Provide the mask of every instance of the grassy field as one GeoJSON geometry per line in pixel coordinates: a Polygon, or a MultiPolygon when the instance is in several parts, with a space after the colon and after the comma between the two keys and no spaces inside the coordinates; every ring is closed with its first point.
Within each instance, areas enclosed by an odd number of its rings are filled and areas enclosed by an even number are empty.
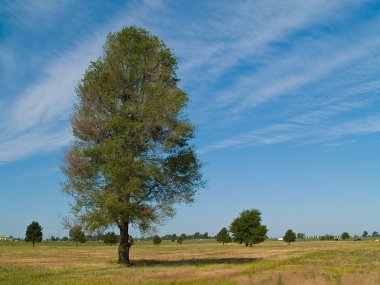
{"type": "Polygon", "coordinates": [[[288,246],[285,242],[268,241],[251,248],[233,244],[223,245],[212,242],[186,242],[181,245],[167,241],[158,246],[145,242],[138,242],[132,247],[131,254],[134,264],[131,268],[116,264],[117,247],[94,243],[76,245],[69,243],[41,243],[32,248],[31,244],[21,243],[0,243],[0,284],[166,284],[271,284],[275,285],[286,284],[380,284],[380,244],[373,241],[320,241],[296,242],[288,246]]]}

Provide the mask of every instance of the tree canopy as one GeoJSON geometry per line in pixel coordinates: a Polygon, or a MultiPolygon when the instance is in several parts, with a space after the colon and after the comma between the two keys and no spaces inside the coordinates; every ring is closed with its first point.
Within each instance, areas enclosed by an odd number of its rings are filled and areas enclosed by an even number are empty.
{"type": "Polygon", "coordinates": [[[303,233],[297,233],[297,238],[301,239],[305,239],[306,235],[303,233]]]}
{"type": "Polygon", "coordinates": [[[349,233],[345,232],[344,231],[341,235],[341,239],[344,240],[350,239],[350,237],[349,233]]]}
{"type": "Polygon", "coordinates": [[[283,240],[289,244],[292,242],[294,242],[296,239],[296,233],[294,232],[290,229],[288,230],[287,230],[283,238],[283,240]]]}
{"type": "Polygon", "coordinates": [[[154,237],[153,235],[152,241],[154,245],[158,245],[162,242],[161,238],[157,235],[155,235],[154,237]]]}
{"type": "Polygon", "coordinates": [[[114,232],[106,232],[108,233],[104,234],[103,239],[104,243],[106,244],[113,245],[111,244],[116,244],[119,240],[117,236],[114,232]]]}
{"type": "Polygon", "coordinates": [[[229,234],[228,230],[225,226],[224,228],[222,228],[216,236],[216,240],[219,242],[221,242],[224,246],[224,242],[225,243],[231,242],[231,238],[229,234]]]}
{"type": "Polygon", "coordinates": [[[69,233],[70,238],[78,244],[78,242],[82,243],[86,242],[86,237],[83,231],[81,226],[79,225],[75,225],[70,228],[69,233]]]}
{"type": "Polygon", "coordinates": [[[245,210],[240,213],[239,217],[235,218],[231,224],[230,231],[233,235],[233,239],[240,244],[243,243],[247,246],[263,242],[266,237],[267,229],[265,225],[261,225],[261,212],[255,208],[251,210],[245,210]]]}
{"type": "Polygon", "coordinates": [[[193,147],[189,142],[194,136],[194,128],[183,111],[189,101],[187,94],[178,87],[179,80],[176,75],[177,60],[168,47],[162,41],[145,30],[134,26],[130,26],[108,36],[103,55],[90,64],[77,88],[77,101],[71,118],[74,140],[70,148],[65,154],[62,168],[67,177],[64,187],[65,192],[74,198],[74,212],[81,222],[89,231],[115,225],[120,229],[119,263],[129,264],[129,251],[131,246],[129,228],[132,224],[145,232],[152,224],[161,222],[175,213],[173,205],[179,202],[191,203],[197,190],[204,186],[200,164],[193,147]]]}
{"type": "Polygon", "coordinates": [[[41,242],[42,240],[43,235],[42,232],[42,228],[38,222],[34,221],[29,225],[27,227],[25,237],[25,241],[30,242],[32,242],[34,248],[36,242],[41,242]]]}

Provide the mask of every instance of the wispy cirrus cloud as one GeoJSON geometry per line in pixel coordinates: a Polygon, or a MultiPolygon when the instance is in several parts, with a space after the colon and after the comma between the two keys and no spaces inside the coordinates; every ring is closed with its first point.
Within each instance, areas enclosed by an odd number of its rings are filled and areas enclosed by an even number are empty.
{"type": "MultiPolygon", "coordinates": [[[[104,42],[108,32],[119,29],[125,22],[125,9],[115,20],[100,28],[95,32],[80,40],[68,50],[61,52],[58,57],[55,52],[46,65],[40,68],[40,73],[34,81],[24,87],[24,91],[12,100],[6,96],[6,105],[0,105],[2,111],[0,115],[0,164],[20,159],[37,153],[56,150],[68,144],[72,138],[71,131],[68,120],[75,100],[75,89],[90,62],[101,55],[104,42]]],[[[51,15],[51,9],[55,10],[55,5],[47,7],[41,12],[37,3],[23,7],[33,20],[41,13],[51,15]]],[[[142,3],[139,9],[149,9],[149,4],[142,3]]],[[[17,9],[17,2],[8,7],[12,11],[17,9]]],[[[133,17],[129,19],[139,19],[133,17]]]]}
{"type": "MultiPolygon", "coordinates": [[[[351,27],[345,27],[345,32],[335,33],[329,32],[329,21],[335,21],[327,17],[322,30],[317,19],[308,19],[308,25],[313,26],[312,32],[303,30],[305,25],[286,32],[289,38],[280,38],[266,44],[267,49],[261,53],[252,52],[253,60],[257,59],[258,65],[244,73],[240,73],[230,81],[214,99],[214,114],[207,114],[207,119],[220,129],[230,130],[226,138],[217,138],[216,142],[207,144],[201,148],[201,152],[207,152],[212,150],[289,142],[302,143],[331,141],[349,139],[349,136],[377,133],[376,119],[367,120],[379,105],[380,91],[379,81],[376,75],[380,61],[380,42],[376,34],[380,28],[380,17],[374,17],[363,20],[351,27]],[[237,135],[234,126],[251,126],[252,131],[243,131],[237,135]],[[352,131],[339,135],[334,130],[341,127],[352,131]],[[292,32],[301,33],[295,37],[292,32]],[[255,120],[262,117],[261,121],[255,120]]],[[[353,15],[343,9],[349,20],[353,15]]]]}
{"type": "MultiPolygon", "coordinates": [[[[75,87],[89,63],[99,56],[107,33],[133,23],[151,30],[166,42],[180,59],[179,77],[183,79],[183,86],[191,95],[190,111],[200,130],[208,134],[201,148],[203,152],[225,148],[243,147],[259,144],[272,144],[293,141],[306,143],[305,133],[311,134],[315,141],[329,133],[332,139],[349,135],[334,136],[333,127],[369,117],[367,110],[378,103],[379,82],[374,75],[380,62],[380,41],[375,37],[380,27],[380,17],[374,17],[349,27],[345,26],[363,4],[353,1],[340,2],[330,1],[290,1],[243,1],[232,3],[216,1],[195,3],[191,5],[156,1],[134,2],[121,8],[111,21],[87,30],[84,37],[78,37],[75,42],[62,50],[45,52],[48,56],[38,73],[17,96],[6,96],[7,107],[0,116],[0,162],[13,161],[41,151],[57,149],[68,143],[71,137],[68,119],[75,96],[75,87]],[[333,28],[346,30],[334,33],[333,28]],[[359,111],[354,117],[346,116],[359,111]],[[220,135],[220,130],[224,130],[225,135],[220,135]],[[266,119],[257,122],[258,117],[266,119]],[[213,136],[214,129],[219,134],[213,136]]],[[[30,15],[24,19],[38,25],[38,12],[42,17],[61,17],[60,10],[76,7],[74,2],[54,3],[39,10],[40,1],[23,6],[23,13],[30,15]]],[[[12,48],[0,49],[0,62],[17,67],[17,55],[11,52],[12,48]]],[[[9,5],[9,10],[16,11],[21,2],[9,5]]],[[[367,128],[353,128],[359,135],[367,128]]]]}
{"type": "Polygon", "coordinates": [[[207,146],[200,149],[200,153],[204,153],[224,149],[233,149],[244,148],[252,146],[269,145],[294,141],[300,144],[318,144],[330,147],[338,146],[344,144],[354,144],[356,137],[380,132],[380,116],[370,116],[368,117],[353,120],[339,124],[333,125],[329,125],[322,127],[309,129],[306,125],[294,124],[277,124],[263,128],[243,133],[207,146]],[[350,139],[341,142],[341,139],[347,137],[350,139]]]}
{"type": "Polygon", "coordinates": [[[96,58],[97,54],[101,51],[101,42],[99,38],[91,41],[81,44],[79,48],[71,52],[68,52],[55,61],[43,68],[41,79],[26,87],[24,92],[21,93],[8,109],[4,110],[2,116],[7,118],[0,123],[0,163],[16,160],[42,151],[50,151],[59,148],[68,144],[71,139],[71,132],[68,123],[68,118],[73,105],[75,94],[75,88],[83,73],[92,58],[96,58]]]}
{"type": "Polygon", "coordinates": [[[70,129],[60,129],[57,131],[48,130],[37,128],[25,133],[8,133],[8,137],[6,138],[3,137],[0,143],[0,164],[21,159],[34,154],[43,152],[47,152],[55,150],[58,148],[65,146],[69,143],[71,137],[70,134],[70,129]]]}

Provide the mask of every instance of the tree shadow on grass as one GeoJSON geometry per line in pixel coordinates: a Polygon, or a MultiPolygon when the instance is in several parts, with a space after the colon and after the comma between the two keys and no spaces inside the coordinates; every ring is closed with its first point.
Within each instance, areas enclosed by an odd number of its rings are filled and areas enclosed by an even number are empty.
{"type": "Polygon", "coordinates": [[[223,264],[243,264],[255,262],[263,259],[261,258],[205,258],[201,259],[193,259],[171,260],[159,260],[153,259],[133,260],[131,266],[135,267],[158,266],[170,267],[191,265],[196,266],[210,265],[223,264]]]}

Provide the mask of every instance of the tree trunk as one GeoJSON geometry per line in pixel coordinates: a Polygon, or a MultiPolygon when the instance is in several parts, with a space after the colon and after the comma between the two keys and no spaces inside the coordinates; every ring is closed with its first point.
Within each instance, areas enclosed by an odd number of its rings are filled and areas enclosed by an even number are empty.
{"type": "Polygon", "coordinates": [[[119,226],[120,232],[120,242],[118,250],[118,254],[119,258],[117,263],[122,264],[130,265],[129,253],[131,245],[129,238],[129,231],[128,226],[129,228],[129,223],[127,222],[119,226]]]}

